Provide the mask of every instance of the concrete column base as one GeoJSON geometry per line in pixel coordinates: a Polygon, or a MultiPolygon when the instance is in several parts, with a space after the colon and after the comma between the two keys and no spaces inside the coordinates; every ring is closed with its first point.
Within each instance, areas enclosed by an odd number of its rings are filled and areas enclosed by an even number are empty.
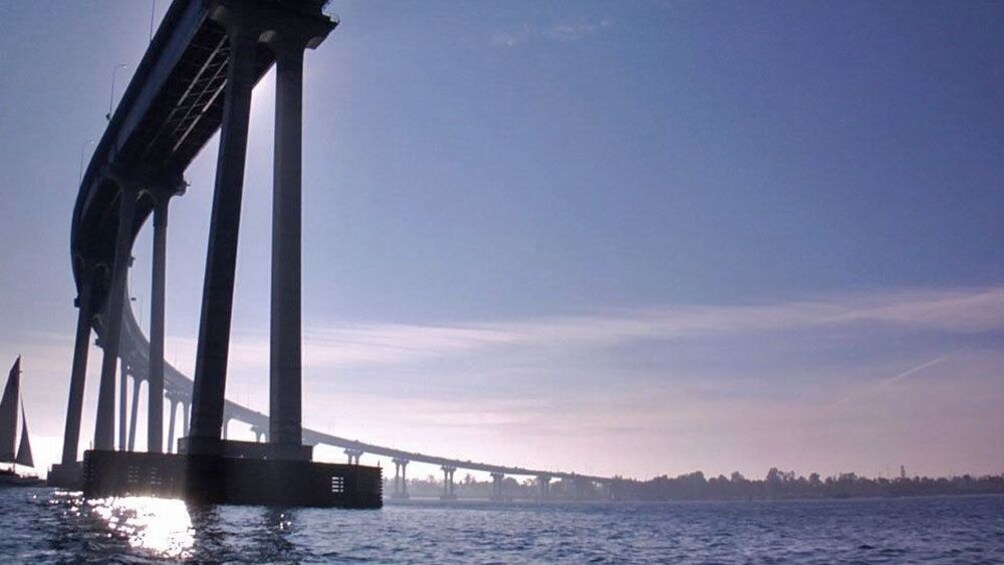
{"type": "Polygon", "coordinates": [[[83,487],[83,463],[78,461],[68,464],[54,464],[48,473],[47,484],[53,487],[70,490],[81,490],[83,487]]]}
{"type": "Polygon", "coordinates": [[[150,496],[170,498],[181,498],[190,503],[313,507],[380,508],[382,504],[381,468],[321,463],[309,461],[256,459],[210,455],[189,455],[104,451],[86,451],[84,459],[84,496],[90,498],[129,496],[150,496]]]}

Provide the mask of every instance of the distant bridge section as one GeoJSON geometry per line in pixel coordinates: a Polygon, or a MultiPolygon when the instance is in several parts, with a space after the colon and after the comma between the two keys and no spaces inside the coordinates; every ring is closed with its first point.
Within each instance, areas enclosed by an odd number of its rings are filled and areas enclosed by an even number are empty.
{"type": "MultiPolygon", "coordinates": [[[[572,472],[529,468],[464,460],[392,448],[337,436],[326,432],[304,428],[303,433],[303,442],[312,445],[324,445],[344,449],[351,460],[358,462],[358,457],[365,454],[390,458],[394,461],[399,477],[409,463],[414,462],[449,468],[490,473],[498,483],[506,476],[522,476],[548,480],[586,481],[607,487],[613,486],[617,479],[609,477],[579,474],[572,472]]],[[[149,344],[131,310],[127,310],[123,330],[123,358],[127,365],[127,371],[137,384],[147,378],[149,344]]],[[[178,369],[166,362],[165,380],[167,396],[173,408],[190,404],[192,381],[178,369]]],[[[269,426],[269,419],[267,414],[245,407],[231,400],[226,400],[225,420],[241,422],[248,425],[261,436],[266,437],[269,426]]],[[[398,481],[396,492],[400,495],[406,491],[402,481],[398,481]]],[[[172,428],[170,436],[174,436],[172,428]]]]}

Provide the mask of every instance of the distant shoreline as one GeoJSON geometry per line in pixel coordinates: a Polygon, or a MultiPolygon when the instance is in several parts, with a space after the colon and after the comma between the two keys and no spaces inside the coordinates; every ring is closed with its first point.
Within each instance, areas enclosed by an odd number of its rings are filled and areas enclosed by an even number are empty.
{"type": "MultiPolygon", "coordinates": [[[[549,484],[546,501],[595,501],[606,500],[648,502],[682,501],[834,500],[858,498],[893,498],[933,496],[995,495],[1004,493],[1004,475],[940,477],[901,477],[893,479],[860,477],[853,473],[845,473],[825,478],[814,472],[807,477],[773,468],[763,479],[748,479],[737,472],[728,477],[721,475],[709,479],[700,471],[671,478],[664,475],[645,481],[615,477],[611,482],[603,485],[586,481],[555,481],[549,484]]],[[[511,501],[526,501],[541,500],[540,486],[531,481],[518,482],[509,478],[503,488],[504,498],[511,501]]],[[[473,501],[491,499],[491,483],[469,479],[455,484],[455,494],[461,499],[473,501]]],[[[408,487],[411,496],[435,501],[443,491],[442,483],[434,480],[411,480],[408,487]]]]}
{"type": "Polygon", "coordinates": [[[849,497],[783,498],[729,499],[646,500],[589,500],[549,499],[545,500],[521,498],[502,503],[481,497],[460,497],[454,500],[445,501],[436,497],[416,497],[404,500],[387,497],[384,500],[385,505],[398,506],[447,506],[455,504],[466,505],[500,505],[529,506],[545,504],[629,504],[650,505],[704,503],[764,503],[864,501],[946,498],[985,497],[1004,497],[1004,493],[957,493],[955,494],[853,496],[849,497]]]}
{"type": "Polygon", "coordinates": [[[720,476],[707,479],[700,471],[671,478],[663,476],[646,481],[623,481],[617,488],[620,499],[644,501],[729,500],[835,500],[857,498],[885,498],[1004,494],[1004,474],[975,477],[966,475],[948,478],[912,477],[903,476],[893,479],[860,477],[851,472],[824,478],[815,472],[806,477],[772,468],[764,479],[747,479],[737,472],[730,477],[720,476]]]}

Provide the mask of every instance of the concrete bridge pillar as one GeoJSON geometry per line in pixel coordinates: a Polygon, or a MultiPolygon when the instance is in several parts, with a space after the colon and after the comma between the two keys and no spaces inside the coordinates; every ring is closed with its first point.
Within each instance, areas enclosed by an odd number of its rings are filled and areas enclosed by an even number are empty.
{"type": "Polygon", "coordinates": [[[252,431],[255,435],[256,441],[257,443],[268,442],[268,431],[258,426],[253,426],[252,431]]]}
{"type": "Polygon", "coordinates": [[[117,446],[120,451],[124,451],[127,447],[127,433],[128,427],[127,423],[128,405],[128,367],[124,359],[120,359],[119,364],[119,393],[118,397],[119,405],[118,442],[117,446]]]}
{"type": "Polygon", "coordinates": [[[354,448],[346,448],[344,451],[348,458],[348,465],[359,465],[361,456],[364,452],[362,450],[354,448]]]}
{"type": "Polygon", "coordinates": [[[150,335],[148,385],[148,429],[147,448],[149,452],[159,453],[163,451],[163,425],[165,313],[166,275],[166,253],[169,201],[172,196],[184,191],[184,182],[180,179],[174,186],[162,187],[155,195],[153,219],[154,234],[153,239],[153,256],[151,292],[150,335]]]}
{"type": "MultiPolygon", "coordinates": [[[[133,186],[120,182],[119,199],[119,208],[114,257],[103,323],[104,333],[102,337],[103,353],[95,431],[94,449],[110,451],[114,449],[115,429],[114,403],[115,397],[115,376],[122,325],[122,314],[125,300],[125,285],[132,237],[137,191],[133,186]]],[[[124,444],[124,439],[120,434],[120,442],[124,444]]]]}
{"type": "Polygon", "coordinates": [[[128,438],[128,451],[135,451],[136,430],[138,417],[138,408],[140,397],[140,389],[143,381],[132,374],[132,381],[133,384],[130,410],[130,414],[128,438]]]}
{"type": "Polygon", "coordinates": [[[94,274],[90,271],[90,267],[84,267],[87,271],[76,302],[78,313],[73,359],[71,369],[70,388],[64,434],[64,439],[61,463],[64,468],[74,467],[77,462],[86,373],[92,325],[91,298],[94,274]]]}
{"type": "Polygon", "coordinates": [[[302,441],[302,411],[301,304],[302,160],[302,104],[303,56],[307,40],[286,32],[281,32],[267,43],[276,57],[276,88],[272,230],[270,348],[270,428],[272,441],[282,445],[300,446],[302,441]]]}
{"type": "Polygon", "coordinates": [[[181,402],[183,411],[182,423],[183,437],[187,437],[190,435],[191,427],[191,414],[190,416],[191,408],[191,402],[183,399],[181,402]]]}
{"type": "Polygon", "coordinates": [[[500,472],[491,472],[492,482],[492,491],[490,499],[493,501],[499,502],[504,501],[503,489],[504,473],[500,472]]]}
{"type": "Polygon", "coordinates": [[[444,466],[440,468],[444,471],[444,489],[440,499],[445,500],[455,500],[457,497],[455,493],[454,476],[456,469],[454,466],[444,466]]]}
{"type": "Polygon", "coordinates": [[[238,239],[252,91],[257,65],[256,56],[257,42],[256,31],[238,18],[223,22],[227,30],[230,51],[218,155],[216,180],[211,214],[209,240],[204,282],[192,401],[194,410],[187,447],[189,453],[219,454],[222,429],[238,239]]]}
{"type": "Polygon", "coordinates": [[[550,482],[552,478],[546,475],[540,475],[537,479],[540,489],[540,499],[545,500],[549,498],[550,494],[550,482]]]}
{"type": "Polygon", "coordinates": [[[391,498],[405,499],[409,498],[406,471],[409,460],[401,458],[395,458],[393,461],[395,465],[395,476],[394,491],[391,498]]]}
{"type": "Polygon", "coordinates": [[[166,452],[171,453],[175,451],[175,434],[176,416],[178,400],[168,395],[169,407],[168,439],[167,441],[166,452]]]}

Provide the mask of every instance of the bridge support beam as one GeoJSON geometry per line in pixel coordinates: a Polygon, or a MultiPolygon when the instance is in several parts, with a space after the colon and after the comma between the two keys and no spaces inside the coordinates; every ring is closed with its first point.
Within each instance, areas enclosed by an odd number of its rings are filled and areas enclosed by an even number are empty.
{"type": "Polygon", "coordinates": [[[392,460],[395,464],[394,491],[392,494],[392,498],[399,499],[409,499],[408,488],[406,470],[409,460],[401,458],[396,458],[392,460]]]}
{"type": "Polygon", "coordinates": [[[302,418],[301,293],[302,174],[302,94],[304,41],[295,42],[281,35],[269,44],[276,56],[276,95],[275,118],[271,277],[270,362],[270,435],[272,443],[298,447],[302,444],[302,418]]]}
{"type": "Polygon", "coordinates": [[[269,439],[269,434],[268,430],[262,427],[257,426],[253,426],[252,431],[255,435],[256,439],[256,443],[268,443],[269,439]]]}
{"type": "Polygon", "coordinates": [[[119,393],[118,398],[119,406],[118,443],[118,449],[123,452],[127,447],[127,438],[128,426],[127,422],[128,406],[128,367],[124,359],[119,359],[119,393]]]}
{"type": "Polygon", "coordinates": [[[441,468],[444,474],[444,482],[443,493],[440,498],[443,500],[456,500],[457,498],[455,493],[454,476],[457,467],[447,465],[442,467],[441,468]]]}
{"type": "Polygon", "coordinates": [[[176,416],[178,404],[177,400],[168,396],[169,408],[168,439],[166,449],[166,453],[173,453],[175,450],[175,434],[176,416]]]}
{"type": "Polygon", "coordinates": [[[133,233],[133,227],[137,194],[134,187],[120,182],[119,201],[119,209],[114,256],[108,295],[106,301],[106,315],[103,321],[104,330],[102,337],[103,354],[96,422],[94,447],[98,450],[114,450],[115,420],[114,408],[115,394],[115,376],[122,325],[122,314],[127,298],[125,294],[125,285],[133,233]]]}
{"type": "Polygon", "coordinates": [[[546,475],[540,475],[537,479],[540,490],[540,500],[547,500],[550,496],[550,485],[551,477],[546,475]]]}
{"type": "Polygon", "coordinates": [[[147,452],[159,453],[163,451],[164,352],[165,332],[166,249],[169,194],[156,196],[153,218],[154,233],[153,240],[153,258],[151,292],[150,334],[148,385],[148,407],[147,452]]]}
{"type": "Polygon", "coordinates": [[[490,500],[496,502],[501,502],[505,500],[503,492],[503,483],[505,475],[501,472],[491,472],[492,482],[492,491],[490,500]]]}
{"type": "Polygon", "coordinates": [[[237,251],[252,91],[256,70],[256,36],[236,24],[228,26],[230,52],[213,203],[203,292],[192,401],[194,412],[186,448],[189,454],[220,454],[229,348],[237,251]]]}
{"type": "Polygon", "coordinates": [[[190,433],[191,423],[191,418],[190,413],[191,403],[188,401],[182,400],[182,411],[183,409],[182,423],[183,437],[188,437],[190,433]]]}
{"type": "Polygon", "coordinates": [[[348,458],[348,465],[359,465],[361,456],[364,452],[362,450],[354,448],[346,448],[344,451],[348,458]]]}
{"type": "Polygon", "coordinates": [[[48,480],[50,485],[66,488],[79,488],[79,482],[82,476],[82,469],[77,459],[86,375],[92,325],[91,297],[94,274],[89,267],[85,267],[85,278],[75,302],[78,309],[78,315],[72,364],[61,462],[53,466],[49,473],[48,480]]]}
{"type": "Polygon", "coordinates": [[[91,297],[92,283],[89,276],[81,288],[77,301],[78,315],[73,358],[71,369],[70,387],[65,426],[61,465],[68,470],[76,466],[80,432],[87,364],[89,354],[90,340],[92,326],[91,297]]]}
{"type": "Polygon", "coordinates": [[[130,410],[130,414],[127,451],[135,451],[136,430],[138,417],[138,408],[140,397],[140,392],[142,381],[133,374],[133,384],[130,410]]]}

